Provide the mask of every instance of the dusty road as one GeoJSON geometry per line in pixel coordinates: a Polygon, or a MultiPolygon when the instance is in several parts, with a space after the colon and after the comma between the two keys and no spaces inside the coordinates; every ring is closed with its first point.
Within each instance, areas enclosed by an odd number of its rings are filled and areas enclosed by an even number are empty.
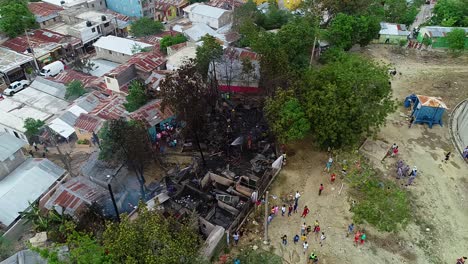
{"type": "MultiPolygon", "coordinates": [[[[314,251],[320,258],[320,263],[450,263],[455,263],[456,258],[468,254],[468,167],[458,155],[454,155],[449,163],[443,165],[442,160],[446,152],[454,150],[448,132],[448,126],[435,126],[431,129],[419,124],[409,130],[405,117],[406,111],[401,105],[396,112],[388,117],[387,126],[383,128],[377,137],[390,143],[396,142],[400,147],[400,157],[410,164],[417,165],[420,173],[413,186],[408,189],[411,195],[414,214],[413,220],[407,228],[397,234],[387,234],[378,232],[370,226],[359,226],[366,229],[368,234],[368,243],[358,247],[353,246],[352,239],[345,236],[346,227],[351,222],[350,203],[345,184],[342,195],[338,194],[341,184],[339,179],[334,184],[330,184],[328,174],[323,172],[326,160],[326,153],[317,152],[312,146],[309,139],[289,146],[293,153],[289,156],[287,165],[278,177],[270,193],[279,196],[299,190],[302,194],[299,203],[299,212],[306,204],[312,211],[306,219],[300,218],[300,212],[290,217],[277,216],[270,225],[270,237],[273,250],[289,263],[306,263],[306,258],[301,245],[292,244],[292,237],[300,232],[300,227],[303,222],[313,226],[313,221],[318,220],[327,237],[324,245],[320,246],[317,239],[312,236],[308,238],[310,246],[307,252],[314,251]],[[281,238],[285,233],[290,241],[287,246],[281,245],[281,238]],[[319,198],[318,189],[321,182],[326,186],[323,193],[319,198]]],[[[450,109],[463,99],[468,97],[468,67],[467,58],[453,59],[440,54],[412,53],[398,55],[383,46],[373,46],[363,51],[364,55],[394,66],[400,73],[392,81],[394,96],[401,104],[406,96],[413,93],[435,96],[441,96],[450,109]]],[[[379,166],[388,177],[393,177],[395,159],[389,159],[379,166]]],[[[279,198],[271,202],[281,207],[282,203],[279,198]]],[[[448,114],[443,121],[448,122],[448,114]]]]}

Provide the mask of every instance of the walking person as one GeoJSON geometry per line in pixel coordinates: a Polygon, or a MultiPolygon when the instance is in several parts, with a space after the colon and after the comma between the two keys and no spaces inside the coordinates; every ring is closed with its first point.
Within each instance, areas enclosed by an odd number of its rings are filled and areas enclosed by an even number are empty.
{"type": "Polygon", "coordinates": [[[310,211],[306,205],[303,210],[303,212],[301,216],[301,217],[305,218],[310,211]]]}
{"type": "Polygon", "coordinates": [[[330,177],[330,180],[332,184],[333,184],[336,179],[336,174],[334,173],[332,173],[330,177]]]}
{"type": "Polygon", "coordinates": [[[283,203],[283,205],[281,209],[282,216],[284,216],[286,211],[286,207],[283,203]]]}
{"type": "Polygon", "coordinates": [[[299,236],[300,235],[296,234],[293,239],[294,245],[295,243],[296,245],[299,240],[299,236]]]}
{"type": "Polygon", "coordinates": [[[314,252],[312,252],[309,257],[309,262],[307,263],[318,263],[318,259],[319,260],[317,256],[314,252]]]}
{"type": "Polygon", "coordinates": [[[301,235],[304,235],[306,231],[306,226],[307,228],[305,221],[301,226],[301,235]]]}
{"type": "Polygon", "coordinates": [[[272,214],[270,214],[267,219],[267,224],[270,224],[273,218],[272,214]]]}
{"type": "Polygon", "coordinates": [[[326,162],[326,166],[324,170],[325,171],[326,169],[328,173],[329,172],[331,168],[333,162],[333,158],[330,156],[327,163],[326,162]]]}
{"type": "Polygon", "coordinates": [[[319,243],[321,247],[322,247],[326,238],[325,234],[323,233],[325,232],[322,232],[320,238],[320,242],[319,243]]]}
{"type": "Polygon", "coordinates": [[[354,238],[354,242],[356,246],[359,244],[359,240],[361,239],[361,232],[358,230],[355,234],[354,238]]]}
{"type": "Polygon", "coordinates": [[[323,184],[320,184],[319,190],[319,194],[318,195],[320,196],[324,188],[323,184]]]}
{"type": "Polygon", "coordinates": [[[309,225],[308,227],[307,225],[306,232],[307,237],[312,230],[311,226],[309,225]]]}
{"type": "Polygon", "coordinates": [[[392,157],[396,157],[398,153],[398,146],[396,146],[395,150],[394,148],[391,155],[392,157]]]}
{"type": "Polygon", "coordinates": [[[288,208],[288,217],[290,217],[292,213],[293,209],[293,206],[290,204],[288,208]]]}
{"type": "Polygon", "coordinates": [[[297,202],[294,204],[293,211],[294,213],[298,213],[297,212],[298,203],[297,202]]]}
{"type": "Polygon", "coordinates": [[[237,246],[239,241],[239,233],[237,232],[236,231],[233,235],[234,243],[235,241],[235,246],[237,246]]]}
{"type": "Polygon", "coordinates": [[[316,240],[317,240],[319,236],[320,231],[321,229],[319,225],[317,225],[314,227],[315,239],[316,240]]]}
{"type": "Polygon", "coordinates": [[[301,193],[300,195],[299,191],[296,191],[295,196],[295,203],[297,204],[300,197],[301,197],[301,193]]]}
{"type": "Polygon", "coordinates": [[[33,142],[33,146],[36,152],[39,150],[36,144],[36,142],[33,142]]]}
{"type": "Polygon", "coordinates": [[[303,244],[303,254],[305,255],[308,249],[309,245],[307,241],[306,240],[303,244]]]}
{"type": "Polygon", "coordinates": [[[285,246],[287,246],[287,235],[286,234],[282,236],[282,244],[285,246]]]}
{"type": "Polygon", "coordinates": [[[452,152],[448,152],[445,156],[444,162],[447,163],[449,160],[451,153],[452,152]]]}
{"type": "Polygon", "coordinates": [[[353,233],[354,229],[354,223],[350,223],[352,224],[348,225],[348,229],[347,232],[346,237],[350,237],[348,236],[353,233]]]}
{"type": "Polygon", "coordinates": [[[363,245],[366,239],[366,235],[365,232],[362,232],[360,240],[361,245],[363,245]]]}

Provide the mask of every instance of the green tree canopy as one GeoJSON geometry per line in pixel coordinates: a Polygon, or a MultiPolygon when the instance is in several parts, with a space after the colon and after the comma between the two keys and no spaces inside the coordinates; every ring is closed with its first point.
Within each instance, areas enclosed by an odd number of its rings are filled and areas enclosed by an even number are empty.
{"type": "Polygon", "coordinates": [[[24,122],[24,127],[26,130],[25,134],[30,138],[38,134],[41,127],[45,126],[45,122],[41,120],[37,119],[30,118],[26,118],[24,122]]]}
{"type": "Polygon", "coordinates": [[[85,88],[84,87],[82,82],[78,80],[74,80],[72,81],[66,85],[66,88],[65,99],[76,98],[81,96],[87,92],[85,88]]]}
{"type": "Polygon", "coordinates": [[[283,263],[283,259],[279,256],[267,251],[260,249],[255,250],[251,249],[245,249],[240,252],[240,254],[235,257],[241,261],[241,263],[254,264],[281,264],[283,263]]]}
{"type": "Polygon", "coordinates": [[[186,221],[181,223],[171,217],[167,218],[155,211],[149,211],[144,204],[140,204],[137,219],[131,220],[126,216],[123,217],[121,223],[109,223],[103,235],[103,240],[104,246],[108,251],[112,263],[129,263],[154,264],[163,263],[167,264],[196,263],[195,259],[198,257],[198,251],[200,247],[200,239],[198,233],[190,219],[186,219],[186,221]]]}
{"type": "Polygon", "coordinates": [[[154,20],[147,17],[144,17],[137,20],[131,24],[131,27],[130,32],[133,36],[138,37],[148,36],[156,34],[161,32],[164,30],[164,26],[161,22],[157,21],[154,20]]]}
{"type": "Polygon", "coordinates": [[[280,28],[287,23],[291,16],[290,12],[279,8],[276,1],[274,1],[270,0],[269,2],[268,0],[269,5],[268,10],[266,13],[258,12],[255,20],[256,24],[267,30],[277,29],[280,28]]]}
{"type": "Polygon", "coordinates": [[[196,52],[196,62],[197,68],[200,74],[206,78],[208,75],[208,71],[211,63],[214,72],[215,62],[220,59],[223,54],[223,49],[221,45],[217,42],[216,38],[212,36],[207,34],[201,38],[203,44],[197,47],[196,52]]]}
{"type": "Polygon", "coordinates": [[[436,25],[450,27],[468,27],[468,2],[465,0],[438,0],[433,10],[433,15],[431,19],[431,24],[436,25]]]}
{"type": "Polygon", "coordinates": [[[27,6],[27,1],[19,0],[6,0],[1,2],[0,3],[0,30],[11,38],[13,38],[19,35],[24,34],[25,29],[35,28],[36,26],[35,16],[31,13],[27,6]]]}
{"type": "Polygon", "coordinates": [[[294,97],[294,92],[291,90],[278,90],[274,97],[267,99],[264,109],[270,128],[277,137],[280,142],[285,143],[304,138],[310,130],[310,123],[298,99],[294,97]]]}
{"type": "Polygon", "coordinates": [[[447,33],[447,39],[449,50],[452,52],[457,53],[464,50],[466,45],[465,46],[466,33],[464,29],[453,29],[451,32],[447,33]]]}
{"type": "Polygon", "coordinates": [[[141,82],[137,81],[132,81],[130,85],[129,86],[129,92],[126,98],[127,99],[127,103],[123,103],[127,111],[132,112],[139,109],[142,106],[147,103],[148,99],[148,97],[146,94],[144,85],[141,82]]]}
{"type": "Polygon", "coordinates": [[[385,123],[386,116],[394,110],[394,103],[391,97],[391,89],[386,68],[378,65],[371,60],[354,55],[349,55],[342,53],[339,58],[333,60],[329,59],[329,63],[317,70],[310,70],[295,87],[297,91],[301,91],[301,97],[304,103],[304,108],[310,119],[312,131],[318,143],[324,147],[330,146],[337,147],[356,144],[362,137],[364,133],[370,133],[385,123]]]}
{"type": "Polygon", "coordinates": [[[174,36],[165,36],[161,39],[160,44],[160,50],[165,53],[167,53],[167,47],[181,43],[186,42],[188,38],[181,34],[178,34],[174,36]]]}
{"type": "Polygon", "coordinates": [[[372,40],[372,39],[376,38],[380,29],[380,25],[378,19],[372,16],[353,16],[340,13],[336,17],[332,22],[326,33],[328,39],[330,43],[345,50],[351,49],[353,45],[358,43],[362,46],[369,44],[372,40]]]}

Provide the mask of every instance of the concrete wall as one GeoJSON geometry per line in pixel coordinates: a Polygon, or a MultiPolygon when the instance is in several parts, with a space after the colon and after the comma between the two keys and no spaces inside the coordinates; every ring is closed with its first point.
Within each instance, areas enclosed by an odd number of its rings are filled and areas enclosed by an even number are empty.
{"type": "Polygon", "coordinates": [[[85,27],[80,29],[70,28],[69,27],[68,34],[72,36],[73,36],[82,40],[83,44],[85,44],[92,40],[97,38],[97,37],[103,35],[98,30],[99,25],[94,25],[91,27],[85,27]],[[94,28],[94,33],[93,31],[94,28]]]}
{"type": "Polygon", "coordinates": [[[45,21],[43,21],[39,23],[38,23],[41,29],[42,28],[46,28],[59,22],[61,22],[61,20],[60,16],[58,16],[53,18],[52,18],[45,21]]]}
{"type": "Polygon", "coordinates": [[[226,11],[219,19],[214,18],[206,16],[202,14],[193,13],[193,12],[189,13],[189,17],[190,21],[198,23],[202,23],[206,24],[211,27],[217,29],[231,22],[231,12],[226,11]]]}
{"type": "Polygon", "coordinates": [[[468,99],[466,99],[460,103],[455,107],[450,116],[450,124],[449,126],[453,142],[455,146],[460,153],[463,153],[464,148],[468,145],[468,99]]]}
{"type": "Polygon", "coordinates": [[[21,149],[16,152],[9,158],[8,158],[0,163],[0,180],[1,180],[9,174],[25,161],[25,157],[21,149]]]}
{"type": "Polygon", "coordinates": [[[109,9],[127,16],[134,17],[141,17],[143,16],[143,12],[141,2],[140,0],[106,0],[107,4],[107,6],[109,9]]]}
{"type": "Polygon", "coordinates": [[[98,47],[96,47],[96,56],[103,59],[118,63],[124,63],[128,61],[131,57],[132,56],[121,53],[113,51],[112,51],[98,47]]]}

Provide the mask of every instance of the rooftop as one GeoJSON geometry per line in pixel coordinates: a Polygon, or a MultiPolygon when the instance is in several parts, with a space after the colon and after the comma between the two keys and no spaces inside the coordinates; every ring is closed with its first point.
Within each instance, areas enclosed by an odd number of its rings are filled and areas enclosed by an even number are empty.
{"type": "Polygon", "coordinates": [[[86,10],[81,10],[81,12],[77,14],[76,15],[77,18],[87,21],[92,21],[98,23],[102,23],[109,22],[113,23],[116,21],[113,21],[114,17],[112,14],[100,12],[98,11],[90,10],[84,9],[86,10]],[[106,16],[106,20],[104,21],[102,20],[102,16],[106,16]]]}
{"type": "Polygon", "coordinates": [[[64,84],[52,81],[39,76],[38,75],[32,83],[31,83],[30,87],[45,93],[61,99],[64,99],[66,90],[66,88],[64,84]]]}
{"type": "Polygon", "coordinates": [[[226,10],[233,10],[233,4],[234,6],[235,7],[239,7],[243,5],[244,3],[243,1],[237,0],[212,0],[206,3],[208,5],[226,10]]]}
{"type": "Polygon", "coordinates": [[[23,250],[18,252],[1,262],[3,264],[47,264],[47,260],[43,259],[39,254],[31,250],[23,250]]]}
{"type": "Polygon", "coordinates": [[[14,69],[19,67],[24,64],[33,60],[33,58],[29,56],[25,55],[19,53],[6,48],[0,47],[0,72],[5,73],[6,73],[14,69]]]}
{"type": "Polygon", "coordinates": [[[130,114],[130,118],[143,121],[150,126],[154,126],[168,118],[172,117],[174,114],[171,109],[166,107],[164,113],[161,108],[161,104],[162,100],[160,99],[156,99],[139,108],[139,109],[135,111],[130,114]]]}
{"type": "Polygon", "coordinates": [[[199,3],[195,3],[193,4],[188,6],[183,9],[184,11],[188,13],[192,13],[217,19],[221,17],[224,13],[229,12],[229,11],[219,8],[199,3]]]}
{"type": "Polygon", "coordinates": [[[19,217],[19,213],[25,210],[29,207],[29,203],[35,201],[46,191],[65,173],[65,170],[46,159],[34,159],[32,158],[27,160],[2,180],[0,182],[0,222],[7,226],[14,222],[17,217],[19,217]]]}
{"type": "Polygon", "coordinates": [[[132,55],[135,53],[131,50],[134,49],[136,45],[142,48],[148,48],[152,47],[152,45],[141,42],[135,41],[130,39],[117,37],[115,36],[106,36],[98,39],[93,45],[96,47],[128,55],[132,55]]]}
{"type": "Polygon", "coordinates": [[[117,119],[125,116],[128,114],[123,104],[127,102],[125,97],[118,95],[113,95],[113,96],[105,100],[98,105],[94,110],[90,112],[91,115],[95,115],[101,118],[106,120],[117,119]]]}
{"type": "Polygon", "coordinates": [[[45,2],[31,2],[29,3],[28,4],[28,9],[36,16],[36,20],[39,24],[40,23],[51,18],[59,16],[58,12],[63,10],[63,8],[59,6],[55,5],[45,2]]]}
{"type": "Polygon", "coordinates": [[[398,24],[382,22],[380,23],[381,29],[379,32],[379,34],[384,35],[392,35],[407,36],[411,33],[407,30],[406,25],[402,24],[398,24]]]}
{"type": "Polygon", "coordinates": [[[17,93],[9,99],[13,101],[17,102],[21,104],[30,106],[40,111],[51,114],[55,114],[60,112],[67,108],[69,102],[59,98],[35,89],[27,88],[17,93]]]}
{"type": "Polygon", "coordinates": [[[4,161],[20,149],[25,145],[25,142],[9,134],[5,133],[1,132],[3,133],[0,133],[0,161],[4,161]]]}
{"type": "Polygon", "coordinates": [[[186,47],[181,49],[177,52],[172,55],[167,57],[167,69],[170,70],[176,70],[189,59],[194,59],[196,56],[196,46],[188,46],[186,47]]]}
{"type": "Polygon", "coordinates": [[[56,76],[54,77],[48,77],[49,80],[60,83],[65,84],[65,85],[69,83],[74,80],[80,80],[86,88],[102,88],[101,83],[103,80],[98,77],[86,74],[73,70],[69,69],[69,70],[64,71],[56,76]]]}
{"type": "Polygon", "coordinates": [[[215,37],[218,35],[214,29],[203,23],[194,23],[192,27],[189,28],[184,30],[184,34],[188,36],[190,40],[195,41],[195,42],[200,40],[201,38],[207,34],[215,37]]]}
{"type": "Polygon", "coordinates": [[[443,108],[448,109],[448,108],[445,103],[444,103],[440,97],[434,97],[421,95],[417,95],[418,99],[422,106],[427,106],[432,107],[443,108]]]}
{"type": "Polygon", "coordinates": [[[468,34],[468,27],[465,28],[461,27],[448,27],[432,26],[424,27],[424,29],[428,31],[432,38],[433,37],[445,37],[447,33],[452,31],[454,29],[461,29],[465,30],[465,33],[468,34]]]}
{"type": "Polygon", "coordinates": [[[24,120],[27,118],[32,118],[42,120],[46,120],[52,116],[52,114],[40,111],[34,108],[12,100],[8,97],[6,97],[2,100],[0,100],[0,123],[17,131],[21,132],[25,132],[24,125],[24,120]]]}
{"type": "Polygon", "coordinates": [[[133,65],[135,66],[136,70],[146,73],[150,73],[155,70],[159,67],[166,63],[167,60],[161,56],[157,54],[149,52],[139,53],[134,55],[125,63],[115,68],[111,71],[106,74],[115,76],[123,72],[133,65]]]}
{"type": "Polygon", "coordinates": [[[110,61],[102,59],[92,59],[90,60],[93,64],[94,62],[94,69],[89,72],[92,75],[98,77],[104,76],[107,73],[118,67],[121,64],[110,61]]]}
{"type": "Polygon", "coordinates": [[[100,118],[96,116],[87,114],[81,114],[78,118],[75,123],[75,128],[81,129],[90,132],[98,131],[103,122],[104,121],[100,118]]]}

